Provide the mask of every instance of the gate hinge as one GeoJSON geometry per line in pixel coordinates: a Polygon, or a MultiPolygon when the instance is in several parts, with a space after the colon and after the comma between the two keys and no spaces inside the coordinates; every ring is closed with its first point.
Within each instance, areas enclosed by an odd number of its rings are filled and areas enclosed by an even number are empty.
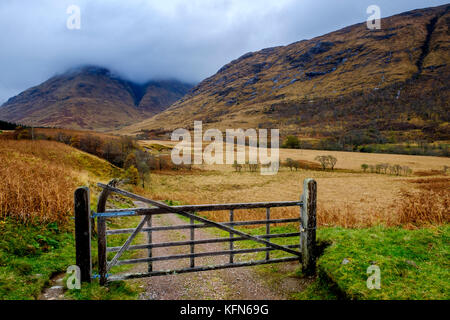
{"type": "MultiPolygon", "coordinates": [[[[92,275],[92,278],[95,279],[99,279],[100,277],[100,275],[96,273],[92,275]]],[[[110,275],[109,273],[105,275],[105,278],[108,278],[111,274],[110,275]]]]}

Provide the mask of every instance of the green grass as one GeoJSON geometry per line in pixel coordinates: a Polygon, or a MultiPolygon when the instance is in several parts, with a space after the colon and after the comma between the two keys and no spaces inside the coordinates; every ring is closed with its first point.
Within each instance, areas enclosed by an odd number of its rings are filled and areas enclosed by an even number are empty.
{"type": "MultiPolygon", "coordinates": [[[[66,272],[68,266],[75,264],[75,241],[73,232],[74,228],[73,222],[62,230],[56,223],[45,225],[29,225],[21,224],[9,218],[0,221],[0,300],[32,300],[38,298],[45,287],[49,286],[50,280],[54,275],[66,272]]],[[[110,284],[106,287],[99,286],[98,280],[94,280],[89,284],[83,284],[81,290],[65,290],[66,298],[83,300],[100,299],[104,300],[115,299],[137,299],[140,290],[129,283],[117,282],[110,284]]],[[[129,228],[137,226],[141,217],[128,217],[126,218],[118,218],[107,222],[108,228],[129,228]]],[[[108,237],[108,246],[122,246],[129,234],[108,237]]],[[[93,238],[92,243],[93,273],[96,274],[98,265],[97,254],[97,241],[93,238]]],[[[126,251],[120,259],[129,259],[137,257],[138,251],[126,251]]],[[[126,271],[133,267],[129,265],[115,267],[110,271],[114,273],[126,271]]],[[[140,234],[132,243],[140,243],[144,242],[145,234],[140,234]]],[[[115,200],[120,207],[127,207],[126,203],[115,200]]],[[[111,259],[115,253],[109,253],[108,258],[111,259]]]]}
{"type": "Polygon", "coordinates": [[[450,225],[431,229],[409,230],[398,228],[389,228],[377,227],[368,229],[350,230],[338,228],[334,229],[319,229],[318,234],[319,239],[332,243],[325,251],[318,261],[318,267],[321,277],[334,283],[339,294],[348,299],[435,299],[446,300],[450,298],[450,225]],[[380,266],[381,273],[381,290],[368,290],[366,283],[368,277],[367,268],[372,265],[380,266]],[[344,259],[348,259],[349,263],[343,264],[344,259]]]}
{"type": "Polygon", "coordinates": [[[74,264],[75,258],[74,238],[71,232],[64,230],[60,230],[56,224],[50,224],[46,226],[29,226],[21,224],[14,220],[7,218],[0,222],[0,300],[11,300],[34,299],[38,298],[43,288],[48,284],[49,280],[55,273],[64,272],[68,266],[74,264]]]}
{"type": "Polygon", "coordinates": [[[89,284],[83,284],[81,290],[71,290],[66,292],[65,296],[71,299],[78,300],[137,300],[139,296],[140,290],[136,286],[125,281],[118,281],[111,283],[106,286],[100,286],[98,281],[96,280],[89,284]]]}
{"type": "MultiPolygon", "coordinates": [[[[317,237],[319,245],[326,248],[318,260],[318,279],[303,292],[293,295],[293,299],[351,299],[364,300],[368,299],[387,300],[403,300],[407,299],[426,300],[432,299],[445,300],[450,299],[450,225],[440,227],[416,230],[408,230],[400,228],[393,228],[377,227],[365,229],[319,228],[317,232],[317,237]],[[372,265],[377,265],[381,271],[381,288],[371,290],[367,288],[367,268],[372,265]],[[349,263],[343,263],[345,258],[349,263]]],[[[296,228],[292,226],[272,227],[272,233],[296,232],[296,228]]],[[[274,239],[274,242],[282,245],[295,244],[299,238],[274,239]]],[[[293,275],[279,275],[277,270],[269,266],[260,266],[259,271],[264,273],[268,272],[275,273],[277,277],[293,275]]],[[[244,241],[237,244],[241,248],[261,247],[256,242],[244,241]]],[[[265,233],[265,228],[247,229],[250,234],[261,234],[265,233]]],[[[273,251],[270,256],[275,258],[287,255],[279,251],[273,251]]],[[[257,253],[252,258],[262,259],[265,253],[257,253]]],[[[300,267],[297,273],[301,276],[300,267]]]]}

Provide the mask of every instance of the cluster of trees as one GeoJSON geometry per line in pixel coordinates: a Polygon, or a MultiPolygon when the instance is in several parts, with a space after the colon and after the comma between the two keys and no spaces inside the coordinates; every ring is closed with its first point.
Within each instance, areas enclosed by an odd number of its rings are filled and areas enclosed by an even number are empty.
{"type": "Polygon", "coordinates": [[[294,160],[290,158],[287,158],[285,162],[282,163],[282,166],[288,168],[292,171],[295,169],[295,171],[298,171],[298,169],[315,170],[319,169],[320,167],[316,164],[315,163],[301,160],[294,160]]]}
{"type": "Polygon", "coordinates": [[[404,144],[393,144],[367,145],[358,147],[357,151],[367,153],[377,153],[400,154],[416,155],[433,156],[439,156],[450,157],[450,145],[445,143],[441,143],[437,144],[426,142],[428,141],[418,140],[420,141],[415,141],[404,144]]]}
{"type": "Polygon", "coordinates": [[[391,165],[388,163],[384,163],[380,164],[374,165],[363,164],[361,165],[361,169],[365,172],[377,173],[380,174],[389,174],[396,175],[398,176],[403,175],[407,176],[412,174],[413,173],[412,169],[407,166],[402,166],[397,164],[393,165],[391,165]]]}
{"type": "Polygon", "coordinates": [[[139,148],[135,140],[131,137],[124,136],[115,138],[104,138],[100,136],[90,134],[78,135],[71,135],[61,131],[56,134],[54,140],[61,142],[88,153],[98,156],[117,166],[122,168],[124,167],[125,161],[129,154],[134,153],[139,148]]]}
{"type": "Polygon", "coordinates": [[[332,170],[334,170],[338,160],[334,156],[330,155],[325,155],[321,156],[318,156],[314,159],[319,162],[322,167],[323,170],[325,170],[328,168],[332,170]]]}
{"type": "Polygon", "coordinates": [[[301,144],[300,139],[296,136],[288,135],[282,145],[282,148],[295,149],[299,149],[301,148],[301,144]]]}
{"type": "Polygon", "coordinates": [[[292,172],[294,168],[296,171],[301,168],[302,168],[301,162],[297,160],[294,160],[290,158],[287,158],[285,162],[282,164],[283,166],[289,168],[292,172]]]}
{"type": "Polygon", "coordinates": [[[171,160],[170,154],[157,154],[157,155],[138,149],[133,152],[129,153],[124,163],[125,175],[126,179],[128,179],[131,184],[137,185],[140,181],[143,188],[145,188],[145,184],[150,178],[150,172],[158,170],[160,171],[167,170],[192,170],[192,165],[175,165],[171,160]]]}
{"type": "Polygon", "coordinates": [[[0,120],[0,130],[15,130],[17,126],[16,124],[0,120]]]}
{"type": "Polygon", "coordinates": [[[314,143],[306,141],[302,141],[296,136],[290,135],[286,137],[282,145],[282,148],[297,149],[316,149],[336,151],[359,151],[360,146],[365,146],[373,144],[382,144],[388,142],[385,136],[378,130],[374,128],[370,128],[366,129],[355,129],[339,132],[322,132],[321,135],[325,137],[314,143]]]}
{"type": "MultiPolygon", "coordinates": [[[[306,161],[299,160],[295,160],[291,158],[287,158],[284,162],[281,163],[281,166],[288,168],[292,171],[295,169],[296,172],[300,169],[312,170],[325,169],[329,168],[333,170],[337,162],[336,158],[332,156],[321,156],[321,166],[315,163],[306,161]]],[[[236,160],[232,166],[236,172],[248,171],[249,172],[256,172],[260,169],[261,165],[259,164],[250,164],[248,161],[244,164],[240,164],[236,160]]],[[[316,161],[318,157],[317,156],[316,161]]]]}

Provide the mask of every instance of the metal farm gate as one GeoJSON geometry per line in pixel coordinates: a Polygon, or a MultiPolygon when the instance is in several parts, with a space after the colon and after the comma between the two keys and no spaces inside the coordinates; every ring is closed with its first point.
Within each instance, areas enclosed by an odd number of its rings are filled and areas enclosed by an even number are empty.
{"type": "Polygon", "coordinates": [[[90,282],[94,277],[99,277],[102,285],[110,281],[202,271],[249,266],[292,261],[300,261],[304,274],[311,274],[315,273],[316,257],[316,218],[317,184],[312,178],[304,181],[303,193],[299,201],[200,205],[184,206],[170,206],[163,203],[139,196],[116,187],[117,181],[113,180],[107,185],[99,183],[98,186],[103,189],[99,197],[97,207],[97,213],[91,212],[89,189],[85,187],[77,189],[75,193],[75,227],[76,249],[76,263],[80,268],[82,282],[90,282]],[[150,205],[152,207],[115,210],[106,210],[106,202],[108,197],[112,192],[150,205]],[[190,231],[190,240],[173,242],[153,243],[152,238],[152,232],[167,232],[184,229],[190,231]],[[136,228],[129,229],[107,230],[106,219],[112,219],[126,216],[142,216],[143,218],[136,228]],[[189,218],[190,224],[167,226],[152,226],[152,215],[175,214],[189,218]],[[255,221],[234,221],[234,210],[266,208],[266,219],[255,221]],[[110,275],[109,272],[114,265],[144,263],[148,264],[148,271],[144,273],[110,275]],[[182,269],[174,270],[153,270],[153,262],[177,259],[190,259],[190,266],[182,269]],[[280,207],[300,207],[298,218],[288,219],[270,219],[270,209],[280,207]],[[215,228],[228,232],[229,237],[196,240],[194,231],[199,228],[215,228]],[[98,258],[98,275],[93,276],[92,271],[91,239],[95,223],[95,218],[97,222],[98,258]],[[153,257],[152,248],[175,247],[189,246],[191,253],[153,257]],[[229,222],[223,223],[213,222],[194,213],[207,211],[229,211],[229,222]],[[225,264],[196,266],[196,257],[229,255],[229,262],[225,264]],[[300,222],[299,232],[272,234],[270,226],[274,224],[300,222]],[[228,250],[219,250],[211,252],[195,252],[195,246],[210,243],[229,243],[228,250]],[[234,262],[235,254],[266,252],[265,259],[256,261],[234,262]],[[266,225],[266,234],[255,236],[235,229],[237,226],[266,225]],[[107,236],[116,234],[131,234],[121,247],[107,247],[107,236]],[[126,250],[142,250],[148,250],[148,255],[144,258],[125,260],[119,259],[126,250]],[[242,249],[234,249],[234,242],[250,240],[265,246],[260,248],[242,249]],[[269,239],[299,237],[298,245],[283,246],[273,243],[269,239]],[[135,245],[130,244],[141,231],[148,234],[148,243],[135,245]],[[289,257],[271,259],[269,251],[279,250],[288,253],[289,257]],[[115,256],[109,262],[107,258],[107,252],[115,252],[115,256]]]}

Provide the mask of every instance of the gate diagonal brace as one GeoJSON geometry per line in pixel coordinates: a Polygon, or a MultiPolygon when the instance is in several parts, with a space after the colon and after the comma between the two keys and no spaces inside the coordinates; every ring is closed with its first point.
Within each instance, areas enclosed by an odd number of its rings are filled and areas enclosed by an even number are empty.
{"type": "MultiPolygon", "coordinates": [[[[212,226],[256,242],[263,244],[276,250],[284,251],[293,255],[298,256],[301,262],[302,257],[302,253],[298,251],[267,241],[237,230],[217,222],[212,221],[196,215],[167,205],[157,201],[148,199],[121,189],[110,186],[100,183],[97,185],[102,188],[142,202],[150,204],[161,209],[167,210],[167,212],[178,214],[212,226]]],[[[150,216],[146,216],[139,225],[121,249],[116,255],[109,265],[113,266],[112,262],[116,263],[121,254],[127,249],[131,242],[143,226],[150,216]]]]}
{"type": "Polygon", "coordinates": [[[148,215],[143,218],[137,227],[129,237],[126,241],[124,245],[122,247],[116,254],[112,260],[108,263],[106,272],[110,271],[111,268],[116,264],[118,260],[121,256],[128,248],[131,244],[134,239],[146,224],[150,217],[150,215],[148,215]]]}

